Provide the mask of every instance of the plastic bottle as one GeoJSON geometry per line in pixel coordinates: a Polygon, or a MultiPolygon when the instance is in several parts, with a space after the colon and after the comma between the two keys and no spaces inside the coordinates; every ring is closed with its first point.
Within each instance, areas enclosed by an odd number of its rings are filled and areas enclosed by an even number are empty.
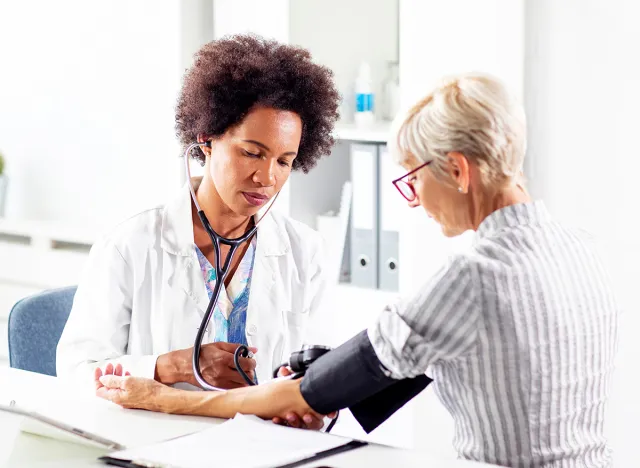
{"type": "Polygon", "coordinates": [[[375,122],[374,109],[374,97],[371,73],[371,69],[368,63],[362,62],[360,66],[357,78],[355,84],[355,93],[356,103],[354,120],[357,126],[367,126],[375,122]]]}
{"type": "Polygon", "coordinates": [[[383,117],[385,120],[392,121],[395,117],[399,110],[400,96],[398,74],[398,62],[388,62],[388,72],[387,77],[383,85],[384,100],[383,111],[383,117]]]}

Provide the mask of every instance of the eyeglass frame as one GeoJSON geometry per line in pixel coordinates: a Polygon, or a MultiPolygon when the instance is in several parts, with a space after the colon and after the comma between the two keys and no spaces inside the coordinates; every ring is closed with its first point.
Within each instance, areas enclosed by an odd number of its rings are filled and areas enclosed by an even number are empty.
{"type": "Polygon", "coordinates": [[[402,180],[414,173],[427,166],[433,162],[433,160],[430,160],[417,167],[398,178],[392,181],[392,183],[402,196],[404,198],[409,202],[414,201],[417,197],[415,189],[412,183],[402,180]],[[407,185],[410,189],[413,195],[414,196],[410,199],[405,195],[398,185],[401,181],[402,182],[407,185]]]}

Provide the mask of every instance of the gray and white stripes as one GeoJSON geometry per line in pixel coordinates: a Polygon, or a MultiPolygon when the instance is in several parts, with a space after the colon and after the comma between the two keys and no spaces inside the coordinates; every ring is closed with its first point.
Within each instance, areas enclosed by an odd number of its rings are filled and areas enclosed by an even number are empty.
{"type": "Polygon", "coordinates": [[[611,467],[611,456],[604,433],[604,413],[616,349],[618,308],[603,266],[588,236],[580,232],[567,229],[552,219],[541,202],[511,206],[494,212],[480,225],[473,248],[469,252],[455,257],[409,301],[387,307],[368,334],[380,360],[396,379],[428,372],[435,380],[436,392],[455,420],[454,445],[461,457],[511,467],[611,467]]]}

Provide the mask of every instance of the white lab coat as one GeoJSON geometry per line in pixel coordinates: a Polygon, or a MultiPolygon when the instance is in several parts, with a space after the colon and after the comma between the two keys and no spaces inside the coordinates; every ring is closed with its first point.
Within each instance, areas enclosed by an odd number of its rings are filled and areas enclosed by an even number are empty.
{"type": "MultiPolygon", "coordinates": [[[[93,246],[86,269],[77,291],[71,313],[57,348],[57,374],[61,377],[72,377],[81,385],[92,383],[95,368],[110,362],[122,364],[132,375],[153,378],[157,356],[170,351],[192,347],[194,339],[209,300],[195,251],[189,191],[186,184],[167,205],[142,212],[119,225],[115,230],[93,246]]],[[[323,320],[317,320],[326,283],[322,263],[322,240],[317,232],[300,223],[271,210],[259,224],[246,321],[247,344],[258,348],[256,373],[259,381],[264,382],[271,378],[274,367],[287,360],[290,354],[312,338],[307,332],[323,320]]],[[[214,327],[210,324],[204,343],[212,341],[214,327]]],[[[323,341],[316,327],[314,344],[323,341]]]]}

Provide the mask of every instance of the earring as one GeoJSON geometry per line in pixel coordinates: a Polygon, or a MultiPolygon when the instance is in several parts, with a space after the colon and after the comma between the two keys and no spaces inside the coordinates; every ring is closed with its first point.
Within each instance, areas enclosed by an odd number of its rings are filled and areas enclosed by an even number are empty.
{"type": "Polygon", "coordinates": [[[458,191],[459,193],[463,193],[463,189],[460,185],[460,187],[458,187],[458,191]]]}

